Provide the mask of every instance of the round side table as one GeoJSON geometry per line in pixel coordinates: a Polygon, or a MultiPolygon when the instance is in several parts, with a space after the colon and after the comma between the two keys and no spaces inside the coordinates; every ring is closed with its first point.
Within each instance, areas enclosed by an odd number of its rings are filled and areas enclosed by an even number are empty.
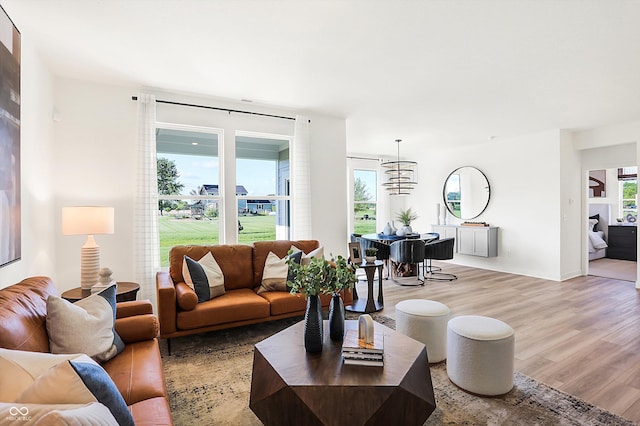
{"type": "Polygon", "coordinates": [[[382,310],[384,306],[382,284],[382,279],[383,261],[377,260],[372,263],[361,262],[357,267],[364,269],[367,277],[368,291],[367,299],[357,297],[356,293],[354,291],[354,298],[352,304],[345,306],[345,310],[352,312],[367,313],[376,312],[382,310]],[[378,296],[376,300],[374,297],[374,289],[373,291],[374,278],[376,270],[378,270],[378,296]]]}
{"type": "MultiPolygon", "coordinates": [[[[138,283],[130,282],[117,282],[116,302],[132,301],[137,299],[136,298],[140,287],[138,283]]],[[[62,293],[61,297],[72,303],[87,297],[92,294],[90,290],[85,290],[80,287],[68,290],[62,293]]]]}

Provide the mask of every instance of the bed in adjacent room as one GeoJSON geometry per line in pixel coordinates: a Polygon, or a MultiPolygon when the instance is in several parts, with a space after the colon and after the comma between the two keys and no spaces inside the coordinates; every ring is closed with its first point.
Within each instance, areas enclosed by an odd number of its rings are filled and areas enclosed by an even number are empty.
{"type": "Polygon", "coordinates": [[[588,242],[589,260],[593,260],[606,257],[607,239],[607,234],[609,222],[610,210],[610,204],[589,204],[589,215],[587,228],[588,238],[588,242]]]}

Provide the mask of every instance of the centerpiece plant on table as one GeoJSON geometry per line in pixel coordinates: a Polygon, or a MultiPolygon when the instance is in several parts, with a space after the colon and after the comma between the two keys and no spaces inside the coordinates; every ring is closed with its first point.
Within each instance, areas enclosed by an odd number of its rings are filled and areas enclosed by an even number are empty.
{"type": "Polygon", "coordinates": [[[308,263],[303,265],[296,262],[290,257],[287,261],[290,271],[290,275],[294,279],[287,282],[291,290],[291,294],[299,294],[307,298],[307,305],[305,313],[305,347],[308,352],[320,352],[322,349],[323,333],[322,306],[319,298],[320,294],[328,294],[332,295],[329,313],[329,325],[330,337],[334,340],[342,340],[344,333],[344,305],[339,292],[353,288],[357,280],[353,266],[349,264],[345,258],[340,255],[330,261],[320,258],[311,257],[308,263]]]}
{"type": "MultiPolygon", "coordinates": [[[[411,223],[418,218],[418,215],[412,211],[412,208],[409,208],[401,210],[397,214],[396,218],[403,224],[401,231],[402,235],[404,235],[412,233],[411,223]]],[[[400,235],[400,233],[397,234],[400,235]]]]}

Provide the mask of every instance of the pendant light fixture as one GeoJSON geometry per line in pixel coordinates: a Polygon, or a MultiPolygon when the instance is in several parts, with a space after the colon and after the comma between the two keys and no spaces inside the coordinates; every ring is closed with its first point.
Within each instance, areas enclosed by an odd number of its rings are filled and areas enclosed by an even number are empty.
{"type": "Polygon", "coordinates": [[[401,138],[394,141],[398,144],[397,149],[397,161],[382,162],[381,165],[385,170],[385,174],[387,175],[387,181],[382,184],[389,193],[391,195],[410,195],[410,191],[414,189],[417,184],[415,176],[417,166],[417,162],[413,161],[400,160],[400,153],[399,149],[401,138]]]}

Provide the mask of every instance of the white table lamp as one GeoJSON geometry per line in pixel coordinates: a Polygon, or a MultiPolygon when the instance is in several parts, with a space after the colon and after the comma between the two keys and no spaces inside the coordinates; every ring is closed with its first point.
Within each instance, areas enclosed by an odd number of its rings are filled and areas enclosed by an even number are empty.
{"type": "Polygon", "coordinates": [[[81,287],[88,290],[98,282],[98,274],[100,267],[100,249],[93,238],[95,234],[114,234],[114,207],[77,206],[75,207],[63,207],[62,212],[62,235],[87,235],[87,239],[81,250],[81,287]]]}

